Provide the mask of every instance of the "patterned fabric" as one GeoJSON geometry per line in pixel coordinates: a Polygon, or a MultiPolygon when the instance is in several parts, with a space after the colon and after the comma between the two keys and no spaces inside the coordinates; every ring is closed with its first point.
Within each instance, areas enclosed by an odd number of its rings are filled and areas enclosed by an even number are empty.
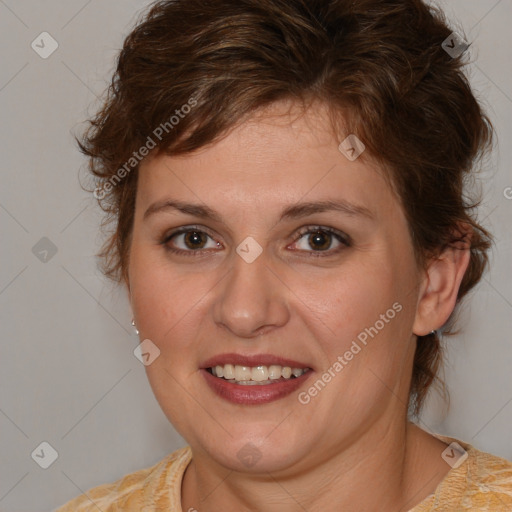
{"type": "Polygon", "coordinates": [[[408,512],[444,512],[473,511],[512,512],[512,462],[506,460],[488,453],[479,451],[470,445],[459,440],[443,436],[437,435],[435,436],[448,444],[455,441],[464,448],[468,455],[467,459],[459,466],[451,469],[437,487],[435,493],[424,500],[408,512]]]}
{"type": "MultiPolygon", "coordinates": [[[[191,447],[187,446],[172,453],[153,466],[127,475],[113,483],[99,486],[76,498],[59,508],[54,512],[96,512],[100,510],[104,512],[149,512],[154,511],[181,512],[181,484],[183,475],[192,457],[191,447]]],[[[447,474],[434,493],[408,512],[448,512],[469,511],[512,512],[512,462],[478,450],[459,440],[438,435],[436,437],[447,443],[456,442],[467,452],[468,456],[459,466],[455,465],[447,474]]]]}

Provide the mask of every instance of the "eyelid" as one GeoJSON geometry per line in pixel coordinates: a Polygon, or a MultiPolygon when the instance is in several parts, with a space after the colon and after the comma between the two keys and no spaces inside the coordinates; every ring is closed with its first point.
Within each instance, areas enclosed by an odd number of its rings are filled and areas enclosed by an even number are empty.
{"type": "Polygon", "coordinates": [[[298,243],[303,236],[307,234],[313,234],[317,232],[323,232],[338,240],[340,246],[333,249],[328,249],[323,251],[305,250],[298,249],[293,252],[304,253],[305,257],[322,258],[334,257],[337,256],[345,249],[352,246],[352,240],[350,236],[334,228],[316,225],[309,225],[299,229],[292,243],[294,244],[298,243]]]}
{"type": "Polygon", "coordinates": [[[203,226],[195,225],[191,225],[187,226],[183,226],[170,231],[163,235],[160,244],[164,246],[168,251],[176,254],[201,255],[212,249],[187,250],[176,248],[172,248],[167,245],[170,241],[172,239],[180,235],[195,231],[199,233],[203,233],[210,237],[217,245],[220,244],[215,238],[211,231],[207,228],[203,226]]]}
{"type": "Polygon", "coordinates": [[[197,225],[188,225],[184,226],[170,230],[170,231],[165,233],[162,238],[162,242],[165,243],[171,239],[171,238],[180,234],[186,233],[190,231],[195,231],[207,234],[212,238],[215,238],[211,231],[207,228],[203,226],[197,225]]]}
{"type": "Polygon", "coordinates": [[[304,234],[311,233],[318,231],[324,232],[330,234],[334,236],[338,236],[341,240],[341,241],[347,245],[352,245],[352,240],[350,236],[343,232],[334,228],[318,225],[310,225],[299,229],[297,233],[297,240],[301,238],[304,234]]]}

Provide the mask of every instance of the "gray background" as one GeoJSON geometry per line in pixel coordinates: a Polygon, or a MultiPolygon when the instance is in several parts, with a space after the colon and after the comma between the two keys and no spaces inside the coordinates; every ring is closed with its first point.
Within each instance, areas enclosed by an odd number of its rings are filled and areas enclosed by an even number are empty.
{"type": "MultiPolygon", "coordinates": [[[[92,197],[79,187],[78,172],[86,163],[77,150],[72,135],[93,112],[114,68],[114,59],[125,35],[147,2],[139,0],[71,0],[65,1],[0,0],[1,67],[0,82],[2,181],[0,196],[1,252],[0,289],[1,343],[0,448],[0,511],[32,512],[52,509],[93,486],[114,480],[125,474],[153,464],[184,443],[165,418],[151,392],[142,364],[132,354],[139,341],[132,330],[130,309],[123,291],[114,288],[99,274],[94,257],[101,241],[98,230],[100,213],[92,197]],[[42,31],[47,31],[60,45],[51,56],[43,60],[30,46],[42,31]],[[42,469],[30,455],[45,440],[58,452],[58,459],[47,469],[42,469]],[[49,244],[40,238],[49,238],[58,252],[40,253],[49,244]]],[[[512,0],[445,0],[441,2],[451,18],[461,21],[472,47],[471,81],[495,124],[500,142],[481,175],[485,199],[479,214],[496,237],[491,269],[461,313],[462,334],[449,340],[445,373],[452,400],[449,412],[436,395],[431,395],[421,421],[424,428],[462,439],[483,450],[512,459],[512,401],[510,329],[512,325],[511,248],[512,188],[512,144],[508,141],[512,130],[512,34],[512,0]]],[[[48,460],[49,450],[44,450],[38,460],[48,460]]]]}

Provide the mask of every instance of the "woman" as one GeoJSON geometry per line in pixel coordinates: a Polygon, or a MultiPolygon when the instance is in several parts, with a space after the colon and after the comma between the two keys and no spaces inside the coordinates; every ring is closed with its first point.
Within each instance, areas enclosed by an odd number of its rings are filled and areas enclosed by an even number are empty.
{"type": "Polygon", "coordinates": [[[275,511],[396,511],[512,510],[512,464],[457,440],[429,433],[414,423],[441,362],[440,333],[450,333],[455,308],[484,273],[491,236],[477,223],[462,191],[477,159],[491,146],[493,130],[462,72],[467,44],[449,29],[441,13],[416,0],[214,0],[158,1],[126,39],[108,98],[81,144],[98,181],[94,193],[117,227],[102,251],[105,274],[125,284],[141,341],[139,354],[156,397],[168,419],[189,444],[155,465],[94,489],[58,510],[275,511]]]}

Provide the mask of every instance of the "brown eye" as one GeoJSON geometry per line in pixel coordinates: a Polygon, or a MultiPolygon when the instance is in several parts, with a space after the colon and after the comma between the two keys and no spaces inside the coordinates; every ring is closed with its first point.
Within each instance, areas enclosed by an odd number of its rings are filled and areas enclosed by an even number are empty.
{"type": "Polygon", "coordinates": [[[204,233],[196,231],[189,231],[185,233],[184,232],[184,236],[183,240],[186,246],[190,249],[202,249],[206,242],[205,238],[204,233]]]}
{"type": "Polygon", "coordinates": [[[316,227],[309,227],[301,231],[297,240],[294,245],[298,246],[298,249],[316,256],[321,256],[321,253],[327,253],[326,256],[331,255],[338,252],[344,248],[351,245],[350,238],[342,233],[330,228],[316,227]],[[335,248],[332,249],[333,244],[337,244],[335,248]]]}
{"type": "Polygon", "coordinates": [[[162,241],[162,243],[168,251],[180,254],[191,255],[199,255],[205,249],[219,248],[220,244],[214,240],[209,234],[202,230],[191,228],[184,228],[168,234],[162,241]],[[209,247],[208,245],[209,239],[211,240],[209,247]]]}
{"type": "Polygon", "coordinates": [[[329,249],[332,241],[332,235],[326,233],[322,231],[317,232],[309,235],[308,242],[310,246],[321,251],[329,249]]]}

